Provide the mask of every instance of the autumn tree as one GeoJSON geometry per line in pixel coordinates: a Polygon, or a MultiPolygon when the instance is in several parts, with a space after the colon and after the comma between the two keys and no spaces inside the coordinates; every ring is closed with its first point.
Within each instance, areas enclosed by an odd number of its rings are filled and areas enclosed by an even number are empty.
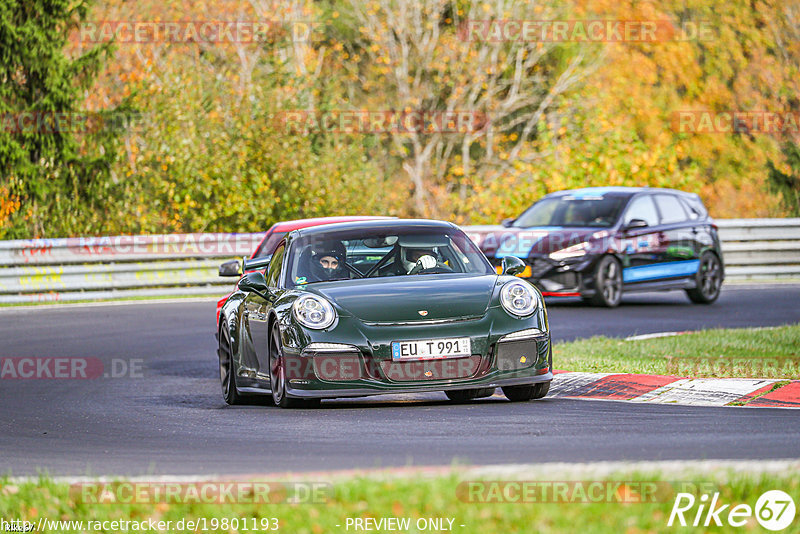
{"type": "Polygon", "coordinates": [[[88,212],[102,207],[102,189],[116,155],[114,129],[104,127],[105,121],[90,120],[82,106],[86,90],[91,87],[110,51],[109,44],[95,47],[75,57],[65,54],[69,33],[87,16],[91,2],[67,0],[4,0],[0,5],[0,116],[4,120],[0,132],[0,189],[3,195],[0,208],[7,220],[0,219],[0,235],[8,237],[46,236],[58,227],[62,232],[81,233],[88,212]]]}
{"type": "Polygon", "coordinates": [[[495,2],[430,0],[378,0],[367,2],[351,0],[342,22],[353,37],[346,41],[343,60],[333,65],[350,73],[349,102],[372,109],[441,113],[464,112],[474,114],[476,127],[465,131],[413,129],[390,134],[390,142],[413,186],[414,210],[417,215],[443,216],[449,211],[448,196],[455,188],[463,200],[473,177],[484,176],[489,168],[505,166],[518,157],[526,143],[536,136],[538,124],[559,96],[577,84],[591,71],[594,55],[584,47],[524,39],[517,35],[495,37],[490,32],[508,21],[559,18],[560,9],[507,0],[495,2]],[[494,150],[496,137],[514,134],[505,160],[494,150]],[[448,183],[444,179],[456,165],[461,179],[448,183]]]}

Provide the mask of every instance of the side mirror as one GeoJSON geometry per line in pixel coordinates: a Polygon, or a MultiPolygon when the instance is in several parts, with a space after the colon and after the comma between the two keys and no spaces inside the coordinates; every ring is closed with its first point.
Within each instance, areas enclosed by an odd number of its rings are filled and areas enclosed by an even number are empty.
{"type": "Polygon", "coordinates": [[[239,282],[238,286],[240,290],[254,292],[260,294],[267,291],[267,284],[263,273],[259,271],[256,271],[245,274],[239,282]]]}
{"type": "Polygon", "coordinates": [[[228,277],[239,276],[242,274],[241,267],[239,260],[230,260],[223,263],[219,266],[219,276],[224,277],[228,277]]]}
{"type": "Polygon", "coordinates": [[[525,269],[526,265],[521,259],[514,256],[507,256],[502,259],[501,267],[504,275],[508,275],[515,276],[522,273],[525,269]]]}
{"type": "Polygon", "coordinates": [[[501,221],[501,226],[507,228],[511,227],[515,220],[514,218],[506,218],[501,221]]]}
{"type": "Polygon", "coordinates": [[[629,221],[624,227],[624,231],[628,231],[638,229],[645,228],[649,226],[645,220],[634,218],[629,221]]]}
{"type": "Polygon", "coordinates": [[[243,259],[243,270],[244,272],[266,268],[269,265],[271,260],[271,256],[262,257],[250,259],[243,259]]]}

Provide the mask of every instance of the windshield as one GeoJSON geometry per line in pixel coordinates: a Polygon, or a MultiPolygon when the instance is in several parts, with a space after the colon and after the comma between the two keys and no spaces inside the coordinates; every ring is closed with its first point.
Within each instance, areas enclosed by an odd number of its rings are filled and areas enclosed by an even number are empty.
{"type": "Polygon", "coordinates": [[[626,196],[609,195],[583,196],[564,196],[553,198],[545,198],[536,203],[512,223],[514,227],[558,226],[565,227],[610,227],[615,224],[628,199],[626,196]]]}
{"type": "Polygon", "coordinates": [[[360,229],[317,234],[296,239],[292,243],[287,265],[288,271],[286,280],[289,288],[317,282],[377,277],[410,276],[445,274],[495,274],[494,270],[480,251],[461,230],[455,229],[406,228],[402,227],[383,229],[360,229]]]}
{"type": "Polygon", "coordinates": [[[272,232],[267,239],[263,240],[256,250],[252,255],[252,259],[267,257],[271,256],[280,241],[283,239],[287,232],[272,232]]]}

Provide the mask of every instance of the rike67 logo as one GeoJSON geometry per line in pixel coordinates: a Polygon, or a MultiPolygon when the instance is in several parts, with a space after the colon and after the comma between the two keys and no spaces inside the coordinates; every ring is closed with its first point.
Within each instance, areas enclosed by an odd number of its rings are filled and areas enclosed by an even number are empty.
{"type": "Polygon", "coordinates": [[[678,493],[668,520],[668,526],[722,526],[726,524],[733,527],[741,527],[747,525],[753,517],[764,528],[771,531],[781,531],[791,525],[795,517],[796,511],[795,504],[791,496],[781,490],[770,490],[761,495],[758,499],[754,508],[747,504],[738,504],[734,506],[720,502],[720,494],[715,492],[710,499],[708,494],[704,494],[698,499],[690,493],[678,493]]]}

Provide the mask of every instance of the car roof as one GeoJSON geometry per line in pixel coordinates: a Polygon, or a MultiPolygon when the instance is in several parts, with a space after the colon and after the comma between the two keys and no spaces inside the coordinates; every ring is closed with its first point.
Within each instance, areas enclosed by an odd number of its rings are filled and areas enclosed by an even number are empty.
{"type": "Polygon", "coordinates": [[[565,196],[588,196],[586,197],[610,194],[608,195],[630,196],[642,192],[664,192],[688,196],[696,196],[696,194],[669,188],[636,187],[614,186],[608,186],[606,187],[589,187],[569,190],[565,190],[551,193],[546,196],[551,198],[565,196]]]}
{"type": "Polygon", "coordinates": [[[297,230],[296,233],[302,236],[310,236],[335,231],[342,231],[358,229],[385,230],[390,231],[400,229],[428,229],[451,230],[457,227],[452,223],[444,221],[423,219],[386,219],[377,220],[366,220],[345,222],[320,226],[309,227],[297,230]]]}
{"type": "Polygon", "coordinates": [[[282,221],[274,224],[272,230],[276,232],[288,232],[299,229],[316,226],[330,224],[359,221],[382,220],[390,220],[390,217],[374,216],[332,216],[330,217],[323,217],[302,219],[287,221],[282,221]]]}

